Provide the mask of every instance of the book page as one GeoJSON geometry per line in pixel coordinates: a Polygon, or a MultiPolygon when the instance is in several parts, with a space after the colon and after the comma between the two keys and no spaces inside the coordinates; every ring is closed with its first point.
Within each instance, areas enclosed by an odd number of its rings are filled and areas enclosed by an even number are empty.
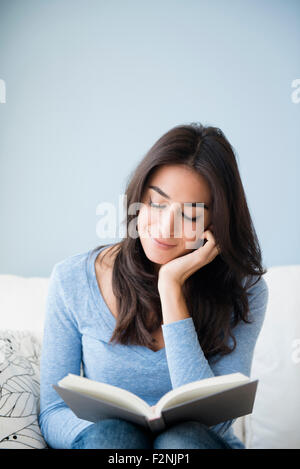
{"type": "Polygon", "coordinates": [[[88,396],[101,399],[105,401],[132,411],[141,415],[149,415],[150,411],[150,407],[145,401],[129,391],[106,383],[99,382],[80,376],[69,373],[68,375],[58,382],[58,386],[75,391],[76,391],[88,396]]]}
{"type": "Polygon", "coordinates": [[[156,415],[160,415],[161,410],[201,397],[203,397],[234,387],[247,383],[251,379],[241,373],[232,373],[234,374],[223,375],[192,382],[179,387],[168,392],[160,399],[156,405],[156,415]]]}

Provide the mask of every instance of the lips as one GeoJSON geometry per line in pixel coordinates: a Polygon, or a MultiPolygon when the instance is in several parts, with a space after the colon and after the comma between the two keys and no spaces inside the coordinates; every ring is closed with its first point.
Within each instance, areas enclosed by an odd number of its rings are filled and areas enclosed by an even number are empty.
{"type": "Polygon", "coordinates": [[[167,247],[174,247],[175,245],[165,243],[165,242],[159,239],[155,238],[153,239],[158,243],[167,247]]]}
{"type": "Polygon", "coordinates": [[[154,238],[150,238],[152,239],[152,241],[157,248],[164,250],[169,250],[175,247],[177,245],[172,245],[164,243],[163,243],[158,239],[154,238]]]}

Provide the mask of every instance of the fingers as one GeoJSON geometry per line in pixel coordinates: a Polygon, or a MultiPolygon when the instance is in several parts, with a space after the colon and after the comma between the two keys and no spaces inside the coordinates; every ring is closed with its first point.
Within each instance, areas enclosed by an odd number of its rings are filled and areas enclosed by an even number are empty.
{"type": "Polygon", "coordinates": [[[215,243],[215,240],[213,235],[211,231],[209,230],[207,230],[202,233],[201,238],[205,238],[209,241],[215,243]]]}
{"type": "Polygon", "coordinates": [[[215,256],[216,255],[221,253],[221,251],[220,246],[216,244],[216,241],[213,234],[211,230],[213,229],[213,225],[211,224],[206,231],[203,232],[201,236],[202,240],[204,237],[210,244],[210,245],[214,247],[215,256]]]}

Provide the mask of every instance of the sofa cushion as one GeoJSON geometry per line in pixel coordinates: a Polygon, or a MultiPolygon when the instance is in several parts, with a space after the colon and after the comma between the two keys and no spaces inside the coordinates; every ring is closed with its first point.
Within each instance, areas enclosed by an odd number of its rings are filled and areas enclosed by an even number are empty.
{"type": "Polygon", "coordinates": [[[0,274],[0,300],[1,322],[1,330],[27,330],[42,343],[46,300],[48,291],[49,278],[37,277],[31,277],[27,278],[15,275],[0,274]]]}
{"type": "Polygon", "coordinates": [[[269,299],[264,323],[255,347],[251,372],[251,377],[259,380],[253,412],[245,417],[245,429],[246,447],[250,449],[279,449],[300,448],[300,391],[300,287],[300,265],[271,267],[265,276],[269,290],[269,299]]]}
{"type": "Polygon", "coordinates": [[[28,331],[6,330],[0,330],[0,449],[42,449],[47,447],[42,435],[38,424],[39,402],[39,369],[40,343],[28,331]]]}

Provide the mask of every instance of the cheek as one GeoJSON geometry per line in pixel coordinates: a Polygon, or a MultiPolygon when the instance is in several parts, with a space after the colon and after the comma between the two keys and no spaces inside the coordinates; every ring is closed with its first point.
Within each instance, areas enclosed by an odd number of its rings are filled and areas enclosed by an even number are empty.
{"type": "Polygon", "coordinates": [[[183,238],[186,239],[196,240],[199,239],[202,234],[204,230],[204,227],[203,220],[200,220],[194,223],[189,223],[183,224],[183,238]]]}
{"type": "Polygon", "coordinates": [[[195,231],[193,231],[192,225],[191,227],[187,226],[183,226],[183,239],[187,239],[194,240],[196,236],[195,231]]]}
{"type": "Polygon", "coordinates": [[[143,207],[139,212],[137,224],[139,233],[144,233],[147,231],[147,227],[151,225],[151,221],[150,212],[147,208],[148,207],[143,207]]]}
{"type": "Polygon", "coordinates": [[[142,227],[151,226],[155,226],[160,223],[159,222],[159,218],[160,219],[158,211],[156,212],[152,210],[149,207],[145,206],[140,210],[139,215],[138,222],[141,226],[142,227]]]}

